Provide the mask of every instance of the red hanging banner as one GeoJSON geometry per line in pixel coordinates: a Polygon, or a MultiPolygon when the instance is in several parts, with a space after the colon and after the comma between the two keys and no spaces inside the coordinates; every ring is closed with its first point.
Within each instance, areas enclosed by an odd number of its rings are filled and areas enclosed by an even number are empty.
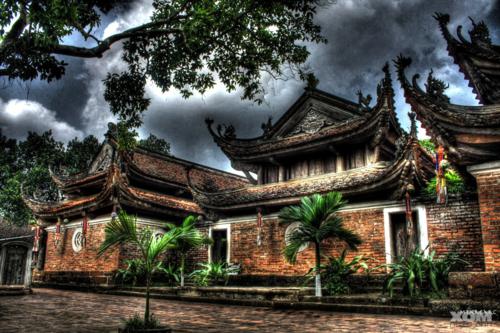
{"type": "Polygon", "coordinates": [[[262,212],[261,208],[258,208],[257,211],[257,244],[259,247],[262,243],[261,230],[262,232],[262,212]]]}
{"type": "Polygon", "coordinates": [[[82,221],[82,244],[84,248],[86,244],[86,240],[88,228],[89,226],[88,218],[85,213],[82,221]]]}
{"type": "Polygon", "coordinates": [[[41,235],[42,230],[40,226],[38,225],[36,225],[35,230],[34,243],[32,252],[37,253],[39,250],[39,246],[41,235]]]}
{"type": "Polygon", "coordinates": [[[61,221],[59,217],[58,220],[56,224],[56,229],[55,233],[54,242],[55,247],[58,247],[60,243],[61,237],[61,221]]]}
{"type": "Polygon", "coordinates": [[[437,150],[435,159],[436,177],[436,196],[437,194],[436,202],[443,204],[447,202],[447,190],[445,173],[445,169],[448,164],[445,158],[444,149],[442,146],[439,146],[437,150]]]}

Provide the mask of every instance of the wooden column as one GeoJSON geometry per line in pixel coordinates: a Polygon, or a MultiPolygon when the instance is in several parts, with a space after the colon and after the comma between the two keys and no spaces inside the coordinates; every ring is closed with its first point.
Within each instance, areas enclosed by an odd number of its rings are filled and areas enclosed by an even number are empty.
{"type": "Polygon", "coordinates": [[[340,154],[337,154],[336,159],[336,170],[337,172],[341,172],[344,171],[344,156],[340,154]]]}
{"type": "Polygon", "coordinates": [[[279,182],[283,182],[285,179],[285,169],[283,165],[280,165],[279,168],[278,173],[279,171],[278,176],[278,180],[279,182]]]}

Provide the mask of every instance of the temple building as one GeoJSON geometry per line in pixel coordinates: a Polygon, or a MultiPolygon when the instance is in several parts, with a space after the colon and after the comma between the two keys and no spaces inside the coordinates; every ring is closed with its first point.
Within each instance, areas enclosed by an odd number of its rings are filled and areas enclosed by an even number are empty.
{"type": "MultiPolygon", "coordinates": [[[[425,251],[435,250],[439,256],[454,250],[469,262],[468,270],[481,271],[489,267],[483,221],[476,192],[449,196],[445,204],[436,202],[435,196],[426,195],[425,188],[435,173],[434,157],[420,145],[417,136],[416,114],[421,117],[422,112],[411,102],[415,112],[409,113],[411,127],[408,134],[401,128],[394,106],[394,93],[388,63],[377,87],[377,95],[372,107],[370,97],[360,93],[358,102],[349,101],[310,86],[275,124],[270,121],[261,125],[263,134],[255,138],[238,138],[232,125],[214,125],[214,120],[207,119],[207,126],[215,142],[229,158],[234,169],[242,171],[245,178],[173,157],[138,148],[131,152],[119,151],[115,135],[116,127],[111,125],[101,150],[86,172],[72,176],[52,175],[64,199],[56,203],[40,202],[28,196],[24,198],[36,217],[42,233],[37,233],[35,242],[39,245],[34,281],[52,284],[113,284],[112,275],[133,253],[125,246],[98,257],[97,251],[104,238],[104,226],[121,209],[137,215],[139,225],[152,227],[161,233],[163,222],[178,222],[190,213],[199,216],[198,228],[213,238],[213,244],[190,253],[189,263],[222,261],[240,268],[240,277],[261,277],[265,278],[304,275],[314,263],[314,250],[305,246],[299,254],[295,266],[285,262],[282,252],[288,235],[296,226],[279,223],[279,209],[299,202],[303,196],[340,190],[349,203],[340,213],[347,227],[357,232],[363,241],[357,252],[349,252],[350,257],[361,254],[370,257],[372,267],[393,262],[410,241],[425,251]],[[401,237],[408,228],[408,213],[412,216],[414,238],[401,237]]],[[[331,242],[325,245],[325,254],[332,255],[342,251],[342,244],[331,242]]],[[[400,80],[404,77],[400,66],[400,80]]],[[[456,147],[450,144],[445,149],[456,147]]],[[[493,149],[485,144],[484,149],[493,149]]]]}
{"type": "Polygon", "coordinates": [[[436,145],[444,147],[448,154],[449,159],[467,181],[471,177],[478,194],[480,209],[483,255],[484,254],[485,271],[500,271],[500,46],[492,43],[488,28],[484,22],[476,23],[472,20],[472,28],[469,32],[470,41],[462,35],[462,26],[457,26],[457,40],[447,28],[450,19],[449,15],[437,13],[435,17],[438,22],[448,46],[448,51],[473,89],[482,106],[466,106],[452,104],[443,91],[448,87],[445,83],[433,77],[431,70],[424,90],[418,86],[418,73],[411,82],[405,77],[405,70],[411,63],[411,59],[400,56],[396,62],[399,78],[407,101],[436,145]]]}

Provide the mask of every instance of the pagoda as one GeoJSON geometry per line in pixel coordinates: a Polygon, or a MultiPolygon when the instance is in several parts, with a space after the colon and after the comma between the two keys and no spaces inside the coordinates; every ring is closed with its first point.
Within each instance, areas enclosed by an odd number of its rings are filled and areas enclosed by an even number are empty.
{"type": "Polygon", "coordinates": [[[247,176],[251,184],[241,188],[222,191],[205,191],[195,185],[190,186],[196,201],[205,209],[220,212],[238,211],[243,212],[265,206],[272,210],[285,205],[297,203],[301,197],[317,193],[326,193],[330,191],[339,191],[352,202],[379,199],[401,199],[410,187],[412,192],[421,189],[433,174],[432,157],[418,143],[414,122],[408,135],[401,128],[394,109],[392,82],[388,64],[383,67],[385,76],[378,85],[376,102],[373,108],[369,106],[370,97],[358,92],[359,102],[352,102],[310,86],[276,123],[262,123],[263,134],[259,137],[248,139],[237,138],[233,126],[220,125],[213,129],[213,120],[207,119],[208,128],[214,140],[231,161],[233,168],[240,170],[247,176]]]}
{"type": "Polygon", "coordinates": [[[405,72],[412,60],[401,55],[396,61],[398,76],[407,101],[436,145],[443,147],[452,163],[466,179],[471,175],[475,177],[481,212],[483,246],[486,270],[500,270],[500,201],[498,195],[500,189],[500,46],[492,44],[488,28],[484,22],[475,23],[472,19],[472,28],[469,32],[470,41],[462,35],[462,26],[458,26],[456,39],[448,29],[450,16],[446,14],[436,13],[435,17],[447,43],[449,52],[469,83],[482,106],[469,106],[452,104],[444,92],[448,85],[434,77],[432,71],[428,75],[424,90],[418,84],[418,73],[411,81],[406,78],[405,72]]]}
{"type": "Polygon", "coordinates": [[[199,216],[202,224],[204,214],[202,208],[195,202],[189,189],[187,175],[189,170],[190,180],[202,188],[224,190],[242,186],[247,183],[246,179],[238,176],[139,147],[130,152],[118,150],[116,125],[110,123],[105,142],[87,170],[75,175],[67,175],[51,172],[52,178],[61,193],[61,200],[56,202],[43,202],[26,195],[22,199],[32,211],[38,223],[46,232],[40,253],[45,254],[41,270],[42,279],[52,280],[54,276],[65,276],[70,280],[77,275],[79,279],[83,276],[94,282],[109,278],[115,270],[124,265],[124,259],[131,257],[127,249],[116,249],[112,254],[98,257],[97,251],[104,238],[104,227],[108,221],[116,217],[117,210],[124,210],[128,213],[136,215],[138,226],[148,226],[158,233],[162,233],[164,222],[178,223],[188,215],[199,216]]]}

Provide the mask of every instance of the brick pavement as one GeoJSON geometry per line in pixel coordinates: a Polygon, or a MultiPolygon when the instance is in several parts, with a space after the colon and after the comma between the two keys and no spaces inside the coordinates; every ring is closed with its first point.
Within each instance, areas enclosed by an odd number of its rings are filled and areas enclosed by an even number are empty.
{"type": "MultiPolygon", "coordinates": [[[[174,332],[270,332],[274,333],[285,332],[353,332],[357,333],[374,332],[500,332],[500,322],[480,327],[467,327],[451,326],[448,318],[359,314],[287,310],[275,310],[266,308],[172,301],[168,300],[152,299],[152,310],[162,323],[170,325],[174,332]]],[[[143,310],[144,300],[138,297],[119,296],[46,289],[35,289],[33,295],[0,297],[0,332],[116,332],[127,316],[143,310]]]]}

